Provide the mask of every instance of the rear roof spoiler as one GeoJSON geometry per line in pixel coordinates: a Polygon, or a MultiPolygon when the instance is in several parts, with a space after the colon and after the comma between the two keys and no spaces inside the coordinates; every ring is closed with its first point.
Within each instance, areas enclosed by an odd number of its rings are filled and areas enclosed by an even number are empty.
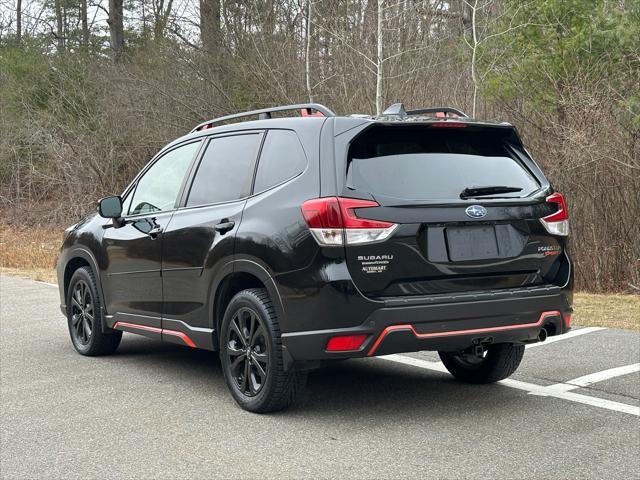
{"type": "Polygon", "coordinates": [[[436,107],[415,109],[407,111],[402,103],[396,103],[385,109],[382,115],[387,116],[395,115],[400,116],[425,115],[433,114],[436,117],[460,117],[469,118],[466,114],[460,110],[450,107],[436,107]]]}

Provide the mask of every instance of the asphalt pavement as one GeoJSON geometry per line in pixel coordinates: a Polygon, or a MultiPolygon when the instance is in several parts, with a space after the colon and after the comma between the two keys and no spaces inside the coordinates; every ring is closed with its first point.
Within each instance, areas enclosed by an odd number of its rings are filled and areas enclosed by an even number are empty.
{"type": "Polygon", "coordinates": [[[431,352],[347,361],[310,374],[305,402],[297,408],[271,415],[257,415],[239,410],[227,391],[217,355],[127,334],[115,356],[95,358],[80,357],[71,346],[55,286],[2,275],[0,281],[0,479],[83,478],[433,478],[640,478],[640,333],[605,329],[577,329],[563,339],[528,348],[519,371],[508,380],[494,385],[473,386],[455,382],[431,352]]]}

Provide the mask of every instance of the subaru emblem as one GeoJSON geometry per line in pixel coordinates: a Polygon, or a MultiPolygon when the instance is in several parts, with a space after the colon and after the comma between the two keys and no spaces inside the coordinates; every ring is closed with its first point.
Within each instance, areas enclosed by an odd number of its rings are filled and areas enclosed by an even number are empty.
{"type": "Polygon", "coordinates": [[[474,218],[481,218],[487,215],[487,211],[483,206],[477,205],[473,205],[466,208],[465,212],[469,217],[474,218]]]}

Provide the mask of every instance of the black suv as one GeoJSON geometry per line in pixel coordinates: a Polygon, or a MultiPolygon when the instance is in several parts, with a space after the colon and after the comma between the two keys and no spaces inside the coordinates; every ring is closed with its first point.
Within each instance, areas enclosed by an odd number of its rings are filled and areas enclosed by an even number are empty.
{"type": "Polygon", "coordinates": [[[125,331],[196,348],[219,350],[227,387],[242,408],[258,413],[289,407],[303,387],[307,371],[332,360],[426,350],[438,351],[445,366],[457,379],[478,383],[495,382],[515,372],[527,344],[569,331],[572,308],[572,264],[567,254],[568,216],[564,197],[555,191],[525,149],[513,125],[473,120],[449,107],[407,111],[398,103],[379,116],[337,116],[320,104],[304,104],[247,112],[207,121],[161,150],[121,195],[100,199],[98,213],[67,229],[58,265],[61,304],[75,349],[84,356],[114,353],[125,331]],[[256,120],[234,123],[228,121],[256,115],[256,120]],[[300,112],[297,116],[284,117],[286,111],[300,112]]]}

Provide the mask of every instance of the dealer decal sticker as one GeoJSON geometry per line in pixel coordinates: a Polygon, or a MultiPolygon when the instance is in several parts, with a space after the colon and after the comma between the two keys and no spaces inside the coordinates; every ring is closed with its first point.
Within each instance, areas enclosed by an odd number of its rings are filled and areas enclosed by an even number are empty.
{"type": "Polygon", "coordinates": [[[394,256],[392,255],[373,255],[365,256],[361,255],[356,258],[361,262],[362,268],[363,273],[370,274],[382,273],[386,270],[394,256]]]}

